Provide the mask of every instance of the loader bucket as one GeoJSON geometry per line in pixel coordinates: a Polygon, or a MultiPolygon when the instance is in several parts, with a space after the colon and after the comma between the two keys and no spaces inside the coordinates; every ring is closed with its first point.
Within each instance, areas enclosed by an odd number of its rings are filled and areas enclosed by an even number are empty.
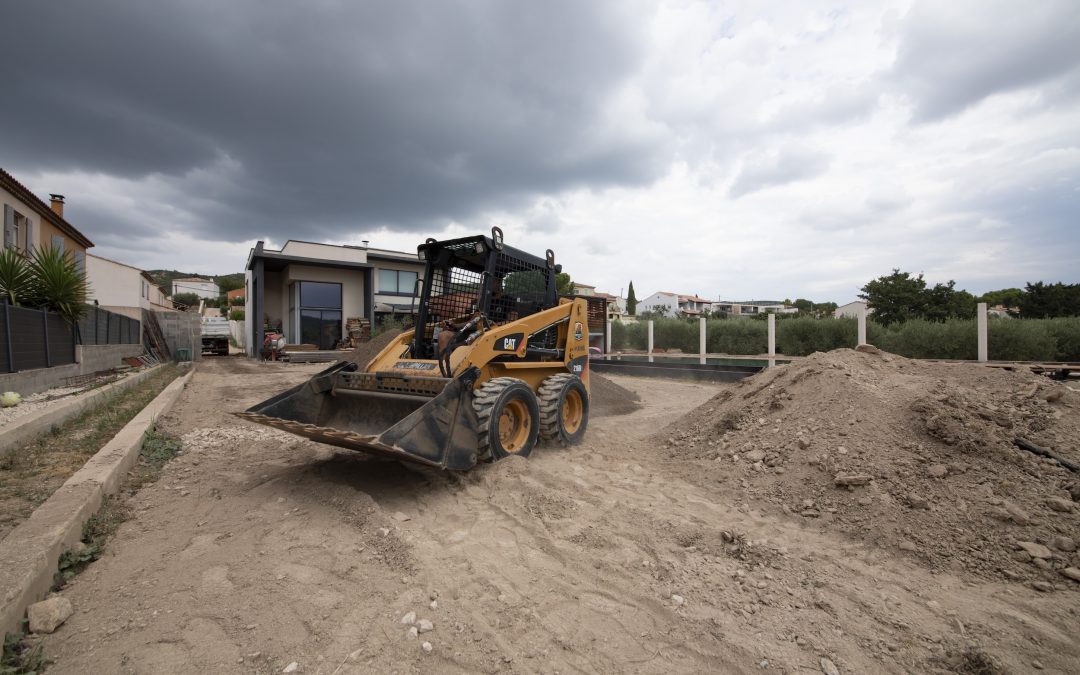
{"type": "Polygon", "coordinates": [[[472,388],[480,372],[474,367],[456,378],[446,381],[440,392],[433,397],[393,391],[350,388],[342,384],[357,376],[357,364],[344,362],[336,364],[312,377],[309,381],[235,414],[240,418],[276,428],[326,444],[446,469],[465,470],[475,466],[477,457],[478,422],[472,404],[472,388]]]}

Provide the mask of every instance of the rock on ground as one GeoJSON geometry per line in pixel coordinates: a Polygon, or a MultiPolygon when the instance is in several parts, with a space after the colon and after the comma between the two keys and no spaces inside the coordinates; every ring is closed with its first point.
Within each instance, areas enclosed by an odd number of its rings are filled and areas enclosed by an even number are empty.
{"type": "Polygon", "coordinates": [[[51,633],[68,619],[74,612],[72,604],[68,599],[62,596],[54,596],[32,605],[27,610],[30,631],[34,633],[51,633]]]}

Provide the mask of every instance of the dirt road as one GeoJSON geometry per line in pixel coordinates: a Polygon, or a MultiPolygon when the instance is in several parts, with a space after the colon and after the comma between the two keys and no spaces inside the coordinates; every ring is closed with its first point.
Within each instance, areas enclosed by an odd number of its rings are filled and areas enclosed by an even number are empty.
{"type": "Polygon", "coordinates": [[[282,672],[295,663],[295,672],[824,672],[977,672],[991,657],[1010,672],[1067,671],[1080,661],[1074,593],[1041,594],[1027,587],[938,574],[790,518],[763,515],[730,483],[712,490],[702,480],[691,485],[653,458],[643,439],[718,392],[717,386],[624,378],[617,382],[640,393],[645,407],[631,415],[593,419],[586,443],[569,449],[542,446],[529,460],[506,460],[459,477],[348,454],[237,420],[228,415],[307,377],[318,367],[253,363],[239,358],[205,359],[164,427],[184,437],[186,451],[166,468],[161,480],[130,498],[135,516],[122,526],[105,555],[64,591],[78,610],[44,645],[55,672],[282,672]],[[401,618],[410,611],[434,627],[412,638],[401,618]]]}

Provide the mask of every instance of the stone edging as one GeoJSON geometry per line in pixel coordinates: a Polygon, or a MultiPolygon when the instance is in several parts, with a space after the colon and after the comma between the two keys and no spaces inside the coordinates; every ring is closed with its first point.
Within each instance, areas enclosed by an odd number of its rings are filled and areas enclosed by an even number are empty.
{"type": "Polygon", "coordinates": [[[169,411],[194,373],[194,367],[190,372],[174,380],[50,497],[0,542],[0,635],[18,631],[27,607],[43,597],[51,587],[61,554],[81,539],[83,525],[99,508],[105,496],[116,492],[124,475],[137,461],[144,435],[157,418],[169,411]]]}
{"type": "Polygon", "coordinates": [[[72,396],[70,400],[25,416],[0,429],[0,457],[22,443],[27,442],[74,417],[100,404],[104,398],[137,385],[158,371],[161,366],[155,366],[141,372],[82,394],[72,396]]]}

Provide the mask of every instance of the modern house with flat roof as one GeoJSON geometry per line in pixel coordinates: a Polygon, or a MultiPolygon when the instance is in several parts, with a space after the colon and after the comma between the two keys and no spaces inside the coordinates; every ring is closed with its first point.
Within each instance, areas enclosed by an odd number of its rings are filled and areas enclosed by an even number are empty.
{"type": "Polygon", "coordinates": [[[246,267],[245,294],[249,355],[258,356],[267,331],[283,333],[288,343],[311,343],[322,349],[332,349],[345,334],[345,323],[350,318],[367,319],[372,327],[378,326],[385,318],[409,313],[414,289],[425,268],[416,253],[377,249],[366,246],[336,245],[289,240],[278,250],[268,249],[261,240],[250,251],[246,267]]]}

